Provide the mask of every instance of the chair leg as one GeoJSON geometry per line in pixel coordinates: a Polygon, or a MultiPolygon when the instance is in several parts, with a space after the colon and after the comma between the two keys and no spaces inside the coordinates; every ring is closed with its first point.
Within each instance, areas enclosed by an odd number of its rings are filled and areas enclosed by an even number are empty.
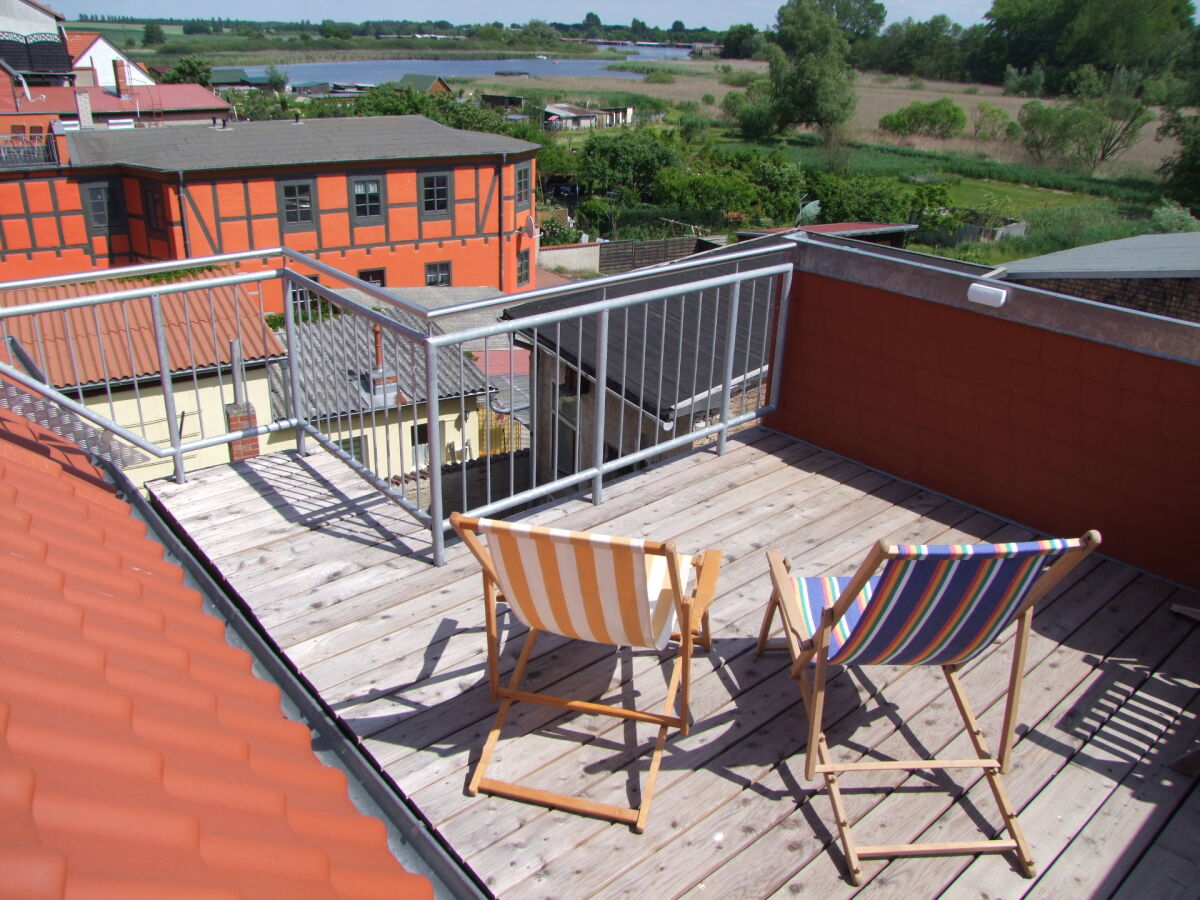
{"type": "MultiPolygon", "coordinates": [[[[483,747],[480,758],[468,783],[467,793],[471,796],[476,795],[483,780],[508,713],[514,701],[508,696],[501,700],[496,718],[483,747]]],[[[511,677],[507,686],[510,691],[518,690],[531,654],[538,633],[537,629],[530,628],[511,677]]]]}
{"type": "MultiPolygon", "coordinates": [[[[983,772],[1006,828],[1016,847],[1019,868],[1025,877],[1032,878],[1036,872],[1030,849],[1016,816],[1016,812],[1008,796],[1002,780],[1002,774],[999,766],[983,766],[983,772]]],[[[943,671],[978,758],[985,760],[991,756],[976,717],[963,690],[957,674],[957,666],[944,666],[943,671]]]]}
{"type": "Polygon", "coordinates": [[[766,651],[771,627],[775,615],[779,604],[779,597],[778,592],[773,590],[770,598],[768,602],[760,628],[756,650],[758,656],[760,656],[766,651]]]}
{"type": "MultiPolygon", "coordinates": [[[[670,726],[665,723],[660,726],[642,794],[642,801],[637,810],[637,818],[633,826],[635,833],[643,833],[647,820],[664,749],[670,726]]],[[[676,691],[682,681],[687,678],[687,664],[683,661],[682,656],[677,656],[663,709],[663,716],[670,716],[674,708],[676,691]]],[[[686,734],[686,726],[688,722],[688,710],[686,704],[681,701],[681,718],[685,726],[680,732],[686,734]]]]}
{"type": "MultiPolygon", "coordinates": [[[[822,774],[833,812],[834,818],[847,866],[848,876],[853,885],[859,885],[862,871],[861,862],[854,840],[847,812],[840,791],[837,771],[825,768],[832,766],[826,739],[822,729],[816,703],[818,692],[806,671],[801,671],[796,675],[809,722],[808,749],[806,757],[806,779],[811,780],[814,776],[807,771],[810,767],[809,759],[813,760],[813,766],[819,763],[824,770],[822,774]]],[[[823,684],[819,692],[823,696],[823,684]]]]}

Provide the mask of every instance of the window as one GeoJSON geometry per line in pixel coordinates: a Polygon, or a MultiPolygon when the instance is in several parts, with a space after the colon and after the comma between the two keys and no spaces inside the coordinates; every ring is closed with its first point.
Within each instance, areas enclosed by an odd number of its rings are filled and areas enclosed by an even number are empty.
{"type": "Polygon", "coordinates": [[[436,263],[430,263],[425,265],[426,286],[451,286],[451,262],[438,262],[436,263]]]}
{"type": "MultiPolygon", "coordinates": [[[[327,317],[329,307],[328,302],[297,282],[288,281],[288,293],[296,321],[305,321],[322,319],[327,317]]],[[[307,276],[314,281],[319,282],[319,275],[314,274],[307,276]]]]}
{"type": "Polygon", "coordinates": [[[432,173],[421,176],[421,217],[427,219],[448,217],[450,213],[451,177],[449,173],[432,173]]]}
{"type": "Polygon", "coordinates": [[[354,459],[365,467],[369,467],[369,463],[367,455],[367,448],[363,437],[359,436],[345,438],[334,441],[338,447],[354,459]]]}
{"type": "Polygon", "coordinates": [[[283,231],[311,230],[315,227],[315,197],[314,184],[310,179],[279,182],[279,201],[283,231]]]}
{"type": "Polygon", "coordinates": [[[351,178],[351,206],[353,218],[357,221],[370,220],[381,220],[383,215],[384,201],[384,182],[382,177],[378,176],[351,178]]]}
{"type": "Polygon", "coordinates": [[[360,280],[379,287],[385,287],[385,269],[371,269],[357,272],[357,276],[360,280]]]}
{"type": "Polygon", "coordinates": [[[13,124],[11,127],[11,133],[14,134],[24,135],[26,132],[26,126],[23,124],[13,124]]]}
{"type": "Polygon", "coordinates": [[[519,209],[529,208],[531,196],[531,170],[528,162],[515,169],[515,189],[514,193],[516,206],[519,209]]]}
{"type": "Polygon", "coordinates": [[[166,224],[165,210],[162,185],[157,184],[143,184],[142,189],[143,217],[147,231],[152,233],[161,234],[165,232],[166,224]]]}
{"type": "Polygon", "coordinates": [[[530,250],[526,249],[518,252],[517,257],[517,281],[518,285],[528,284],[530,280],[530,250]]]}
{"type": "Polygon", "coordinates": [[[101,181],[97,182],[84,183],[81,187],[87,225],[89,233],[93,235],[102,235],[126,231],[126,218],[120,181],[101,181]]]}

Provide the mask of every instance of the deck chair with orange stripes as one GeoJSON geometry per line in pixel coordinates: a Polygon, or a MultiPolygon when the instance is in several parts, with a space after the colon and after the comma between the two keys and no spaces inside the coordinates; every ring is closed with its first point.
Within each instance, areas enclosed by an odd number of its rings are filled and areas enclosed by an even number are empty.
{"type": "Polygon", "coordinates": [[[808,716],[805,778],[824,777],[852,883],[859,885],[862,859],[1015,851],[1020,869],[1027,878],[1035,875],[1031,853],[1001,778],[1010,765],[1026,650],[1035,605],[1100,543],[1100,535],[1092,530],[1078,539],[978,545],[876,545],[852,577],[794,577],[778,551],[767,552],[773,590],[758,639],[758,651],[781,648],[779,642],[768,640],[773,616],[780,613],[784,631],[783,645],[792,652],[791,676],[798,681],[808,716]],[[976,757],[968,759],[834,762],[821,727],[827,670],[830,665],[871,665],[941,665],[976,757]],[[856,846],[838,782],[842,772],[924,771],[981,768],[999,810],[1009,837],[976,841],[856,846]],[[992,756],[956,673],[1015,621],[1017,625],[998,755],[992,756]]]}
{"type": "Polygon", "coordinates": [[[452,513],[451,524],[481,565],[485,606],[488,680],[493,699],[500,699],[499,711],[468,785],[468,794],[484,792],[628,824],[640,833],[645,827],[668,730],[675,727],[685,736],[689,730],[690,662],[694,643],[711,649],[708,609],[714,595],[722,554],[712,549],[695,558],[679,556],[672,541],[661,543],[501,522],[452,513]],[[519,700],[585,713],[606,715],[660,725],[639,807],[624,808],[485,777],[487,769],[511,705],[519,700]],[[675,639],[678,648],[662,713],[657,713],[522,690],[520,686],[537,636],[544,632],[617,646],[662,649],[675,639]],[[503,600],[529,632],[507,685],[500,685],[496,601],[503,600]],[[688,567],[696,567],[695,587],[687,593],[688,567]]]}

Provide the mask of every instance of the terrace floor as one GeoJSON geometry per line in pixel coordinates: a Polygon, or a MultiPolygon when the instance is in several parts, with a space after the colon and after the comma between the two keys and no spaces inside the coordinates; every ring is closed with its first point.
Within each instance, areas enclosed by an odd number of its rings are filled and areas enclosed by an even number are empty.
{"type": "MultiPolygon", "coordinates": [[[[865,861],[865,886],[856,890],[845,881],[827,798],[803,778],[803,708],[782,656],[755,657],[754,642],[768,590],[763,549],[778,545],[805,572],[849,574],[875,538],[912,542],[1023,539],[1028,533],[1010,523],[799,442],[756,428],[732,438],[724,458],[701,450],[612,484],[599,507],[577,498],[523,516],[527,521],[657,539],[673,538],[684,552],[720,547],[726,558],[713,610],[714,650],[695,659],[691,735],[669,739],[646,832],[463,791],[496,707],[487,697],[478,568],[462,545],[452,543],[443,568],[428,565],[428,542],[404,515],[329,455],[277,455],[197,472],[185,486],[158,481],[150,489],[450,846],[500,897],[843,897],[861,890],[873,897],[1195,896],[1200,870],[1200,789],[1168,765],[1200,741],[1200,627],[1172,610],[1174,604],[1200,605],[1197,595],[1117,562],[1092,556],[1035,617],[1014,766],[1006,781],[1039,866],[1037,880],[1024,880],[1006,855],[865,861]]],[[[490,773],[612,803],[635,803],[651,737],[647,727],[517,704],[490,773]]],[[[828,736],[834,756],[970,755],[939,672],[879,668],[835,672],[828,701],[828,736]]],[[[850,818],[862,843],[970,839],[998,817],[974,775],[876,774],[843,779],[850,818]]],[[[585,697],[632,698],[648,709],[663,703],[666,670],[656,654],[567,644],[548,636],[541,641],[526,684],[585,697]]],[[[1009,635],[965,672],[964,682],[989,735],[999,721],[1009,635]]],[[[514,661],[520,624],[502,617],[508,667],[514,661]]]]}

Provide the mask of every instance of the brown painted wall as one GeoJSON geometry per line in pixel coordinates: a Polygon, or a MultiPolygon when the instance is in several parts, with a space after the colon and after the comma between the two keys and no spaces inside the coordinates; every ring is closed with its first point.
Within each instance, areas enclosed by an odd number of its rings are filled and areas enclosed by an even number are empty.
{"type": "Polygon", "coordinates": [[[1200,531],[1200,368],[821,276],[798,273],[794,283],[779,411],[768,420],[769,426],[1056,536],[1074,536],[1091,527],[1103,531],[1105,553],[1164,576],[1200,588],[1200,555],[1193,544],[1200,531]]]}

